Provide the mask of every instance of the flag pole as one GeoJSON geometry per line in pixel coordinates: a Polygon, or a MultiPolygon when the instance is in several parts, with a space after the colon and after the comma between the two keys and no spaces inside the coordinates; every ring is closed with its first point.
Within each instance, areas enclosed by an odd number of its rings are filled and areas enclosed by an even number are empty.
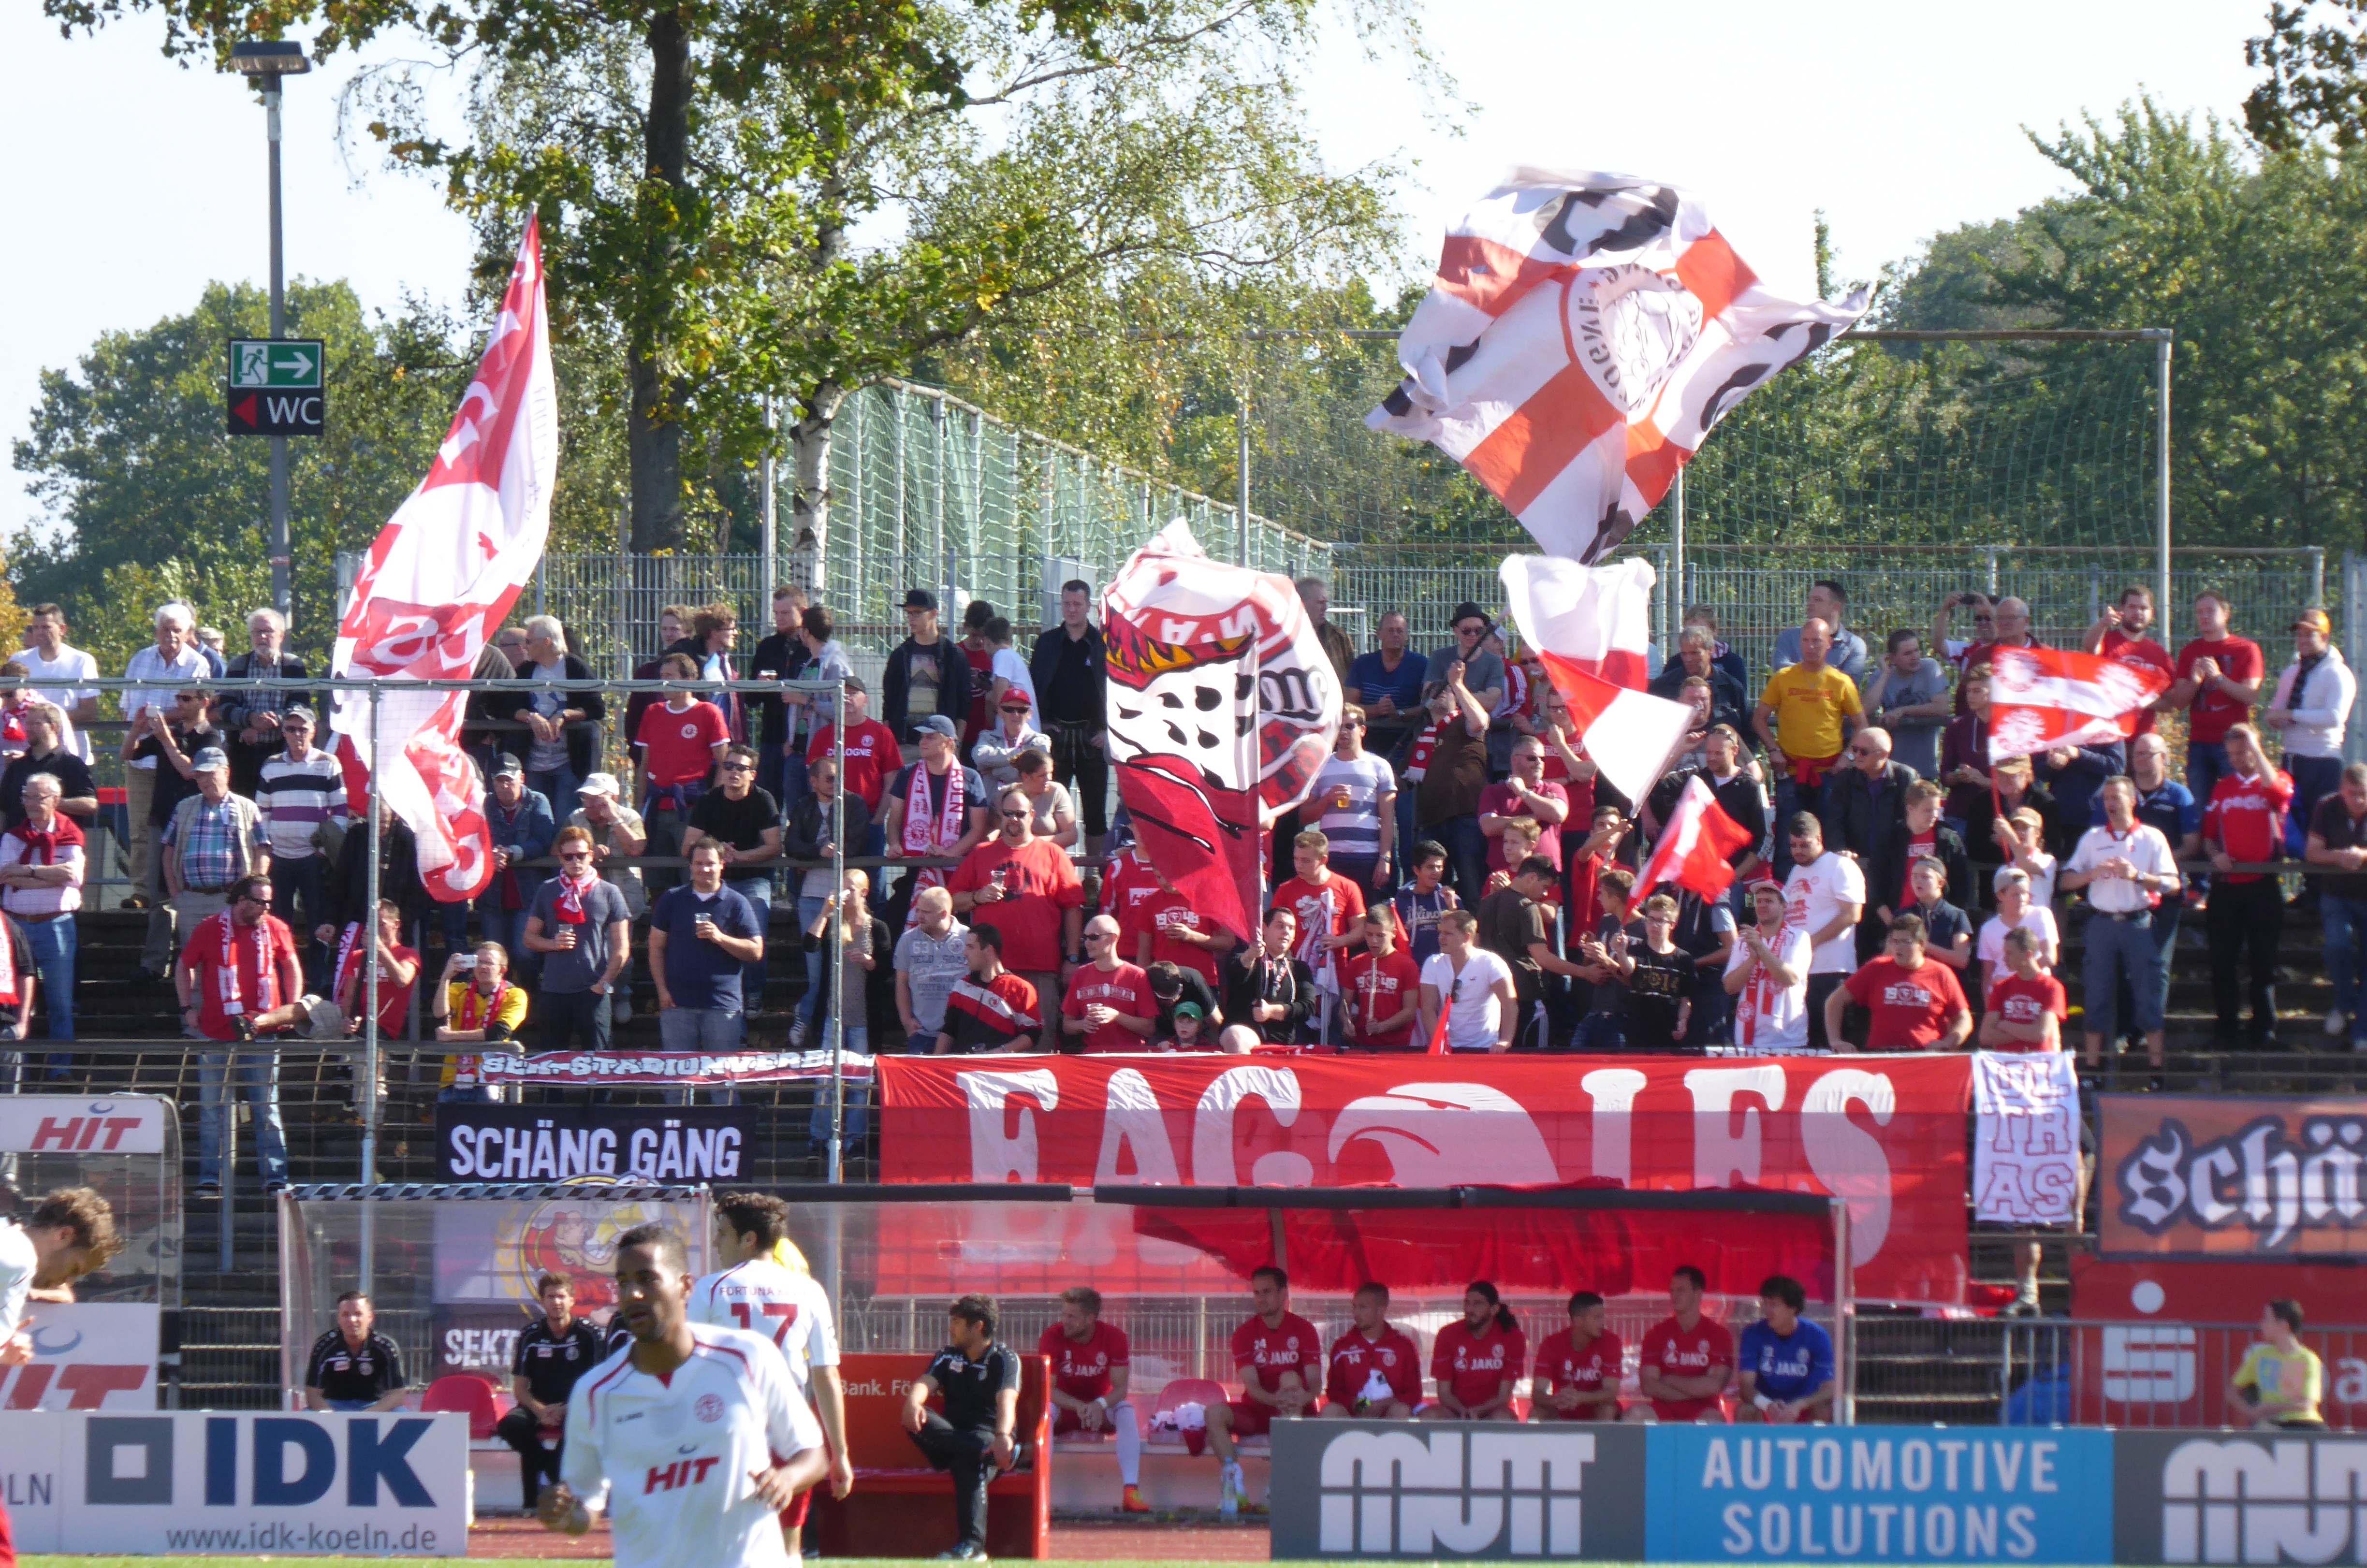
{"type": "MultiPolygon", "coordinates": [[[[376,1148],[379,1127],[378,1083],[379,1071],[379,984],[377,944],[382,841],[379,805],[380,686],[375,676],[370,682],[368,728],[369,744],[367,895],[362,931],[357,933],[357,943],[367,938],[369,945],[363,973],[365,1011],[362,1083],[357,1090],[363,1110],[359,1179],[366,1190],[376,1182],[376,1148]]],[[[371,1292],[374,1269],[374,1204],[363,1203],[360,1225],[359,1289],[371,1292]]]]}
{"type": "Polygon", "coordinates": [[[831,1053],[831,1089],[830,1142],[827,1156],[827,1181],[834,1186],[844,1181],[842,1141],[845,1097],[843,1009],[844,1002],[845,852],[844,837],[846,685],[842,675],[835,696],[833,752],[839,784],[832,803],[832,862],[833,886],[828,965],[830,1016],[824,1041],[831,1053]]]}

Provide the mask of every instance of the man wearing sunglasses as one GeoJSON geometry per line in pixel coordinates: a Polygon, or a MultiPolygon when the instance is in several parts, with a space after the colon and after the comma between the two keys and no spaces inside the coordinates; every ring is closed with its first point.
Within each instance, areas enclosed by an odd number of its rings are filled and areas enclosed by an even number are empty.
{"type": "MultiPolygon", "coordinates": [[[[1039,1021],[1057,1017],[1065,971],[1082,963],[1082,888],[1073,863],[1059,846],[1033,834],[1033,807],[1024,793],[1015,788],[1004,791],[995,802],[999,833],[968,852],[949,881],[956,912],[973,925],[989,920],[1001,930],[1004,964],[1033,986],[1040,1001],[1039,1021]]],[[[1056,1039],[1049,1025],[1041,1023],[1044,1049],[1056,1049],[1056,1039]]]]}
{"type": "MultiPolygon", "coordinates": [[[[249,1043],[263,1040],[294,1026],[303,1015],[301,976],[293,938],[287,925],[273,914],[273,891],[266,875],[251,873],[232,886],[229,908],[196,924],[173,974],[186,1031],[208,1041],[249,1043]]],[[[287,1153],[277,1103],[276,1054],[267,1050],[239,1054],[235,1066],[240,1094],[252,1104],[261,1175],[266,1190],[275,1191],[288,1184],[287,1153]]],[[[231,1058],[226,1053],[207,1052],[199,1056],[200,1132],[198,1196],[219,1190],[227,1104],[224,1092],[231,1058]]],[[[226,779],[226,758],[219,765],[226,779]]]]}
{"type": "Polygon", "coordinates": [[[1455,639],[1453,645],[1432,653],[1425,677],[1425,691],[1434,693],[1447,682],[1451,667],[1459,662],[1464,666],[1462,685],[1475,696],[1487,714],[1492,716],[1501,705],[1508,681],[1502,658],[1483,646],[1495,624],[1476,603],[1467,602],[1456,606],[1451,623],[1455,639]]]}
{"type": "Polygon", "coordinates": [[[572,826],[560,831],[553,843],[561,873],[538,889],[526,929],[525,946],[544,955],[542,987],[535,1007],[540,1020],[539,1051],[562,1051],[576,1045],[600,1052],[610,1047],[611,1010],[607,1001],[629,957],[629,918],[622,894],[595,873],[592,834],[572,826]]]}
{"type": "MultiPolygon", "coordinates": [[[[898,856],[960,859],[985,838],[993,826],[989,789],[977,771],[960,765],[957,754],[958,726],[950,715],[936,712],[921,716],[915,724],[921,760],[899,772],[887,790],[883,825],[885,840],[898,856]]],[[[887,920],[890,931],[900,934],[912,924],[912,902],[920,889],[946,885],[946,868],[927,865],[907,873],[888,905],[887,920]]]]}

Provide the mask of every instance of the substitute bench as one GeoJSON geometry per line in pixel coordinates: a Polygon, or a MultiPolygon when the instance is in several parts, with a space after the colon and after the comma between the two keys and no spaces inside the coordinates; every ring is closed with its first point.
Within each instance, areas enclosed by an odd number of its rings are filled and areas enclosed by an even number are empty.
{"type": "MultiPolygon", "coordinates": [[[[844,1502],[830,1497],[827,1483],[815,1486],[812,1517],[819,1551],[828,1556],[928,1558],[955,1541],[951,1475],[930,1468],[900,1421],[900,1413],[915,1378],[926,1371],[931,1357],[915,1354],[855,1354],[843,1357],[839,1369],[845,1389],[847,1445],[855,1473],[855,1490],[844,1502]]],[[[995,1475],[989,1483],[986,1550],[991,1557],[1044,1558],[1048,1555],[1051,1453],[1048,1358],[1022,1354],[1022,1380],[1015,1430],[1025,1449],[1021,1469],[995,1475]]]]}

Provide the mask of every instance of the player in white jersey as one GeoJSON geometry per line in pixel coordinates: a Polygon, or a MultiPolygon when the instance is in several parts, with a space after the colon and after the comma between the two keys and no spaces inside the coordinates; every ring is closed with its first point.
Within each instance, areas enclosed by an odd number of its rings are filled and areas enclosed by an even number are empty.
{"type": "Polygon", "coordinates": [[[582,1379],[569,1400],[561,1483],[543,1492],[538,1512],[544,1528],[581,1537],[592,1525],[586,1503],[606,1483],[617,1568],[780,1568],[788,1562],[776,1516],[825,1472],[821,1430],[767,1339],[735,1329],[692,1324],[687,1308],[693,1280],[681,1240],[659,1225],[643,1225],[618,1236],[614,1258],[619,1315],[632,1335],[632,1345],[582,1379]]]}
{"type": "MultiPolygon", "coordinates": [[[[0,1368],[28,1364],[35,1354],[28,1326],[28,1304],[38,1290],[44,1299],[72,1300],[62,1288],[103,1266],[121,1247],[108,1201],[90,1188],[52,1190],[18,1221],[0,1221],[0,1368]]],[[[14,1568],[13,1529],[5,1506],[0,1506],[0,1563],[14,1568]]]]}
{"type": "MultiPolygon", "coordinates": [[[[801,1394],[813,1403],[830,1443],[830,1484],[834,1497],[848,1496],[855,1480],[845,1432],[844,1391],[834,1319],[826,1293],[807,1269],[788,1235],[788,1205],[769,1194],[740,1191],[716,1200],[714,1247],[730,1267],[698,1280],[693,1289],[689,1312],[694,1322],[743,1329],[767,1338],[776,1347],[801,1394]],[[797,1258],[798,1267],[789,1266],[783,1258],[797,1258]]],[[[802,1492],[782,1518],[792,1562],[801,1562],[801,1538],[812,1494],[802,1492]]]]}

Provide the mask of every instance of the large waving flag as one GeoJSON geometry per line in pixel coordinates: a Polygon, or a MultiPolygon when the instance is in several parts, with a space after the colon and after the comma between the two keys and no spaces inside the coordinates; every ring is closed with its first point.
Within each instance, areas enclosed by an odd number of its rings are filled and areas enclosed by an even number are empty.
{"type": "Polygon", "coordinates": [[[1631,906],[1637,904],[1657,886],[1670,882],[1713,900],[1725,893],[1735,877],[1730,857],[1751,845],[1750,833],[1726,813],[1703,778],[1697,774],[1688,780],[1653,852],[1637,878],[1631,896],[1631,906]]]}
{"type": "Polygon", "coordinates": [[[1374,428],[1433,443],[1460,462],[1505,503],[1548,552],[1591,563],[1615,547],[1665,494],[1677,471],[1740,399],[1855,321],[1870,300],[1863,289],[1836,304],[1790,301],[1768,291],[1715,228],[1700,201],[1678,188],[1620,175],[1520,169],[1458,221],[1447,236],[1433,288],[1400,335],[1399,358],[1407,377],[1366,422],[1374,428]]]}
{"type": "Polygon", "coordinates": [[[2135,737],[2140,713],[2154,704],[2171,682],[2166,671],[2124,663],[2107,657],[2061,649],[1994,648],[1988,656],[1992,670],[1988,745],[1992,760],[2043,751],[2064,746],[2107,745],[2135,737]]]}
{"type": "Polygon", "coordinates": [[[1594,569],[1566,558],[1514,556],[1499,569],[1512,617],[1569,707],[1574,728],[1603,776],[1630,802],[1640,802],[1691,726],[1693,709],[1642,692],[1648,592],[1657,577],[1649,563],[1639,558],[1594,569]]]}
{"type": "MultiPolygon", "coordinates": [[[[558,450],[558,423],[538,223],[530,218],[483,357],[425,479],[375,539],[347,603],[333,654],[332,679],[469,679],[486,643],[502,624],[545,548],[558,450]]],[[[384,691],[379,705],[374,750],[368,693],[346,687],[335,691],[336,724],[348,772],[374,773],[377,792],[416,835],[419,868],[430,894],[446,903],[474,897],[491,882],[493,867],[480,773],[458,741],[466,692],[384,691]]]]}
{"type": "Polygon", "coordinates": [[[1255,942],[1261,900],[1260,809],[1282,810],[1304,799],[1333,748],[1342,706],[1339,682],[1289,578],[1211,561],[1179,519],[1131,557],[1106,590],[1104,602],[1108,690],[1106,746],[1138,842],[1155,867],[1192,903],[1244,942],[1255,942]]]}

